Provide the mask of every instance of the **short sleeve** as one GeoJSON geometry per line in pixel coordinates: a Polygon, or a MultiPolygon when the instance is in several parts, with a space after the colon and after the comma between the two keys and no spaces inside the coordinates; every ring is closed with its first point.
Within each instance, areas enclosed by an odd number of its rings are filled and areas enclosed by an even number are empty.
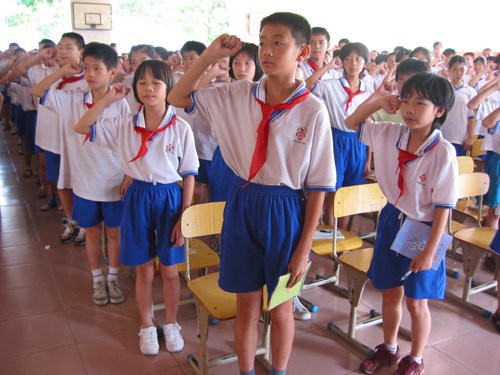
{"type": "Polygon", "coordinates": [[[190,127],[186,125],[186,130],[184,134],[184,139],[182,140],[183,146],[183,154],[179,163],[179,167],[178,172],[183,177],[190,175],[198,175],[199,161],[195,146],[194,137],[193,133],[190,127]]]}
{"type": "Polygon", "coordinates": [[[457,161],[451,146],[447,151],[446,157],[443,164],[439,168],[440,172],[437,178],[432,195],[432,202],[436,208],[454,208],[456,204],[457,198],[458,167],[457,161]]]}
{"type": "Polygon", "coordinates": [[[53,89],[47,89],[43,95],[40,99],[40,104],[58,114],[62,112],[65,109],[70,108],[70,102],[71,92],[53,89]]]}
{"type": "Polygon", "coordinates": [[[306,190],[314,190],[331,192],[335,191],[336,181],[336,172],[333,147],[333,142],[326,107],[319,112],[316,120],[317,124],[315,125],[310,160],[309,169],[305,181],[305,186],[306,190]]]}

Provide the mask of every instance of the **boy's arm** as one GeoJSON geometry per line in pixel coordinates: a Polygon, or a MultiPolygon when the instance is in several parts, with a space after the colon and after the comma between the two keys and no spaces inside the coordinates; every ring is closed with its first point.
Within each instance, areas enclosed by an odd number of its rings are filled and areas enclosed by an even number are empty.
{"type": "Polygon", "coordinates": [[[345,121],[346,126],[355,131],[359,131],[360,125],[367,121],[370,116],[374,113],[383,108],[388,113],[395,113],[399,107],[400,101],[398,97],[394,95],[386,95],[384,96],[379,96],[371,100],[369,99],[356,108],[356,109],[345,121]]]}
{"type": "Polygon", "coordinates": [[[201,77],[198,83],[197,88],[198,89],[209,87],[213,80],[217,77],[222,75],[226,73],[228,69],[229,68],[220,63],[216,63],[212,65],[212,66],[206,73],[206,74],[201,77]]]}
{"type": "Polygon", "coordinates": [[[473,110],[477,110],[482,102],[490,95],[494,92],[500,88],[500,76],[499,76],[487,83],[484,87],[479,90],[477,95],[469,101],[467,105],[468,107],[469,108],[473,110]]]}
{"type": "Polygon", "coordinates": [[[497,124],[500,120],[500,106],[488,115],[482,120],[482,126],[483,126],[489,129],[495,129],[496,131],[497,124]]]}
{"type": "Polygon", "coordinates": [[[174,243],[173,247],[177,247],[184,244],[184,238],[182,235],[181,228],[182,214],[187,208],[191,206],[192,199],[194,190],[195,179],[193,175],[188,175],[183,177],[182,202],[181,213],[178,221],[174,227],[172,231],[170,240],[174,243]]]}
{"type": "Polygon", "coordinates": [[[414,272],[429,270],[432,266],[433,257],[436,250],[441,237],[445,229],[450,208],[441,208],[436,208],[436,209],[428,241],[424,250],[415,257],[410,264],[409,269],[414,272]]]}
{"type": "Polygon", "coordinates": [[[335,59],[331,59],[333,60],[326,64],[325,64],[305,80],[307,89],[311,90],[324,74],[328,71],[332,69],[337,69],[338,67],[335,62],[335,59]]]}
{"type": "Polygon", "coordinates": [[[60,69],[43,79],[43,80],[32,86],[32,90],[31,91],[33,96],[38,97],[42,97],[47,90],[56,82],[64,77],[73,75],[81,73],[82,71],[81,67],[77,64],[66,64],[60,69]]]}
{"type": "Polygon", "coordinates": [[[301,236],[299,242],[292,255],[288,267],[288,271],[291,275],[287,287],[288,288],[292,287],[301,280],[305,273],[310,251],[312,244],[312,239],[316,228],[319,222],[325,196],[325,192],[323,191],[309,190],[307,199],[304,223],[301,236]]]}
{"type": "Polygon", "coordinates": [[[86,135],[90,133],[90,127],[95,124],[98,119],[107,107],[114,102],[118,101],[124,98],[130,90],[124,85],[119,84],[112,87],[102,100],[100,100],[87,110],[80,120],[76,124],[74,127],[75,132],[86,135]]]}
{"type": "Polygon", "coordinates": [[[35,55],[29,57],[20,64],[14,69],[12,78],[16,80],[22,76],[26,76],[28,68],[39,63],[41,61],[45,59],[52,59],[55,55],[55,48],[47,48],[42,50],[35,55]]]}
{"type": "Polygon", "coordinates": [[[223,34],[213,41],[210,45],[185,73],[171,91],[168,96],[168,102],[175,107],[184,108],[190,108],[193,104],[191,94],[196,88],[200,79],[203,75],[209,66],[216,62],[217,59],[225,57],[231,56],[240,50],[242,46],[241,40],[235,36],[231,36],[227,34],[223,34]]]}

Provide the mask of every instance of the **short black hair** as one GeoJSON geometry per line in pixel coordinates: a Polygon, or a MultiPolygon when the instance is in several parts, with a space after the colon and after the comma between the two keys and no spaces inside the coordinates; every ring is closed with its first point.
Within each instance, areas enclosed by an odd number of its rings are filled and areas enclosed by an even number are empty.
{"type": "Polygon", "coordinates": [[[20,47],[18,47],[14,52],[14,54],[21,53],[26,53],[26,50],[20,47]]]}
{"type": "Polygon", "coordinates": [[[133,53],[138,52],[144,52],[148,57],[152,59],[156,59],[157,55],[155,48],[151,45],[147,44],[140,44],[138,45],[132,46],[132,47],[129,53],[129,60],[131,60],[131,57],[133,53]]]}
{"type": "Polygon", "coordinates": [[[433,48],[437,47],[439,45],[443,46],[441,45],[443,44],[439,41],[437,41],[433,43],[433,48]]]}
{"type": "Polygon", "coordinates": [[[415,54],[420,53],[424,53],[425,57],[425,59],[429,64],[432,60],[432,57],[430,52],[427,48],[420,46],[418,47],[417,47],[410,53],[409,57],[414,57],[415,54]]]}
{"type": "Polygon", "coordinates": [[[164,61],[169,57],[168,52],[168,51],[166,48],[159,46],[155,47],[154,46],[157,56],[158,56],[164,61]]]}
{"type": "Polygon", "coordinates": [[[409,58],[398,64],[395,74],[396,81],[398,81],[401,75],[408,74],[415,74],[425,72],[430,72],[431,70],[429,64],[424,61],[417,59],[413,58],[409,58]]]}
{"type": "Polygon", "coordinates": [[[311,28],[309,23],[306,18],[300,15],[294,13],[286,12],[278,12],[270,15],[266,17],[261,20],[259,33],[262,31],[263,27],[269,24],[279,24],[288,27],[291,31],[292,36],[295,40],[296,45],[299,46],[310,43],[311,35],[311,28]]]}
{"type": "Polygon", "coordinates": [[[473,63],[475,63],[480,62],[484,64],[482,65],[485,65],[487,61],[485,57],[481,55],[481,56],[476,57],[473,61],[473,63]]]}
{"type": "Polygon", "coordinates": [[[401,94],[401,98],[408,97],[413,90],[419,95],[432,102],[437,107],[445,108],[442,116],[435,118],[432,124],[432,129],[439,129],[446,119],[448,113],[455,101],[455,94],[453,88],[448,80],[433,73],[422,72],[414,75],[407,80],[403,86],[401,94]]]}
{"type": "Polygon", "coordinates": [[[328,43],[330,42],[330,35],[327,30],[326,28],[320,27],[313,27],[311,30],[311,34],[314,35],[321,35],[325,36],[328,43]]]}
{"type": "Polygon", "coordinates": [[[42,49],[46,47],[47,46],[54,47],[56,46],[55,42],[50,39],[47,39],[45,38],[41,40],[40,39],[39,43],[42,47],[42,49]]]}
{"type": "Polygon", "coordinates": [[[19,47],[18,43],[14,42],[13,42],[9,44],[9,48],[12,47],[14,47],[19,48],[19,47]]]}
{"type": "MultiPolygon", "coordinates": [[[[143,104],[140,100],[137,90],[137,84],[139,80],[143,77],[146,72],[148,72],[152,74],[154,78],[162,81],[166,83],[167,89],[167,95],[173,89],[174,82],[170,67],[164,62],[159,60],[147,60],[142,62],[137,69],[134,75],[132,86],[133,86],[133,90],[134,96],[137,102],[143,104]]],[[[168,102],[166,102],[166,107],[168,107],[168,102]]]]}
{"type": "Polygon", "coordinates": [[[463,55],[464,57],[470,55],[468,56],[472,56],[473,60],[475,58],[475,54],[472,52],[465,52],[463,55]]]}
{"type": "Polygon", "coordinates": [[[340,51],[339,56],[342,61],[343,62],[345,58],[353,52],[355,52],[363,58],[365,62],[369,62],[369,51],[367,47],[362,43],[358,42],[351,42],[353,43],[348,43],[344,45],[340,51]]]}
{"type": "Polygon", "coordinates": [[[411,52],[410,50],[403,47],[397,51],[396,54],[396,62],[401,62],[401,60],[404,55],[408,55],[409,56],[411,52]]]}
{"type": "Polygon", "coordinates": [[[350,43],[350,40],[346,38],[342,38],[338,41],[338,45],[342,44],[343,43],[345,44],[350,43]]]}
{"type": "Polygon", "coordinates": [[[94,42],[89,44],[85,49],[82,55],[82,60],[84,61],[86,57],[93,57],[103,62],[108,70],[117,67],[118,61],[118,56],[116,51],[109,45],[101,43],[94,42]]]}
{"type": "Polygon", "coordinates": [[[448,69],[451,69],[453,65],[457,64],[458,63],[467,66],[467,65],[466,61],[464,57],[459,55],[455,55],[449,60],[448,65],[448,69]]]}
{"type": "Polygon", "coordinates": [[[443,51],[443,55],[447,56],[448,57],[452,55],[455,55],[456,53],[455,49],[451,48],[447,48],[443,51]]]}
{"type": "Polygon", "coordinates": [[[381,54],[378,54],[374,61],[376,65],[378,65],[384,62],[387,62],[388,54],[383,53],[379,53],[381,54]]]}
{"type": "MultiPolygon", "coordinates": [[[[500,54],[498,54],[494,59],[494,63],[499,64],[500,62],[500,54]]],[[[497,69],[499,69],[499,68],[497,65],[497,69]]]]}
{"type": "Polygon", "coordinates": [[[62,34],[61,39],[64,38],[68,38],[73,40],[77,46],[79,50],[80,50],[84,49],[85,45],[85,42],[83,37],[81,34],[74,32],[70,32],[62,34]]]}
{"type": "Polygon", "coordinates": [[[185,43],[184,44],[180,50],[181,54],[181,55],[186,52],[193,51],[195,51],[200,57],[203,52],[204,52],[206,48],[205,44],[202,43],[197,41],[189,41],[185,43]]]}
{"type": "MultiPolygon", "coordinates": [[[[230,57],[229,64],[230,68],[232,68],[233,62],[234,60],[240,53],[245,52],[251,57],[255,64],[255,73],[252,81],[259,81],[263,75],[263,72],[258,55],[258,46],[252,43],[244,43],[241,49],[237,53],[230,57]]],[[[232,69],[230,69],[229,74],[231,78],[235,79],[235,77],[232,69]]]]}

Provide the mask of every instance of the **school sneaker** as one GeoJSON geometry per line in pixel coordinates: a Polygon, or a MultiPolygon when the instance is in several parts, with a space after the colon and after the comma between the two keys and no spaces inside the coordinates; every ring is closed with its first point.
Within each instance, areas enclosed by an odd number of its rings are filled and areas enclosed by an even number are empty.
{"type": "Polygon", "coordinates": [[[81,227],[77,226],[75,228],[76,234],[73,241],[74,245],[78,246],[82,246],[85,245],[85,229],[81,227]]]}
{"type": "Polygon", "coordinates": [[[60,237],[60,242],[63,244],[67,244],[72,242],[75,237],[77,233],[76,228],[73,222],[69,222],[67,219],[63,219],[63,226],[65,227],[64,231],[60,237]]]}
{"type": "Polygon", "coordinates": [[[109,302],[109,298],[107,290],[104,281],[99,281],[93,284],[93,294],[92,299],[95,304],[100,306],[105,305],[109,302]]]}
{"type": "Polygon", "coordinates": [[[408,355],[403,358],[399,363],[398,368],[394,374],[395,375],[420,375],[424,373],[424,365],[423,358],[421,363],[416,362],[411,355],[408,355]]]}
{"type": "Polygon", "coordinates": [[[312,319],[311,318],[311,314],[309,310],[301,303],[299,298],[296,295],[293,299],[294,319],[303,321],[312,319]]]}
{"type": "Polygon", "coordinates": [[[125,300],[125,294],[121,288],[118,280],[111,280],[113,281],[108,281],[107,284],[109,299],[112,304],[119,304],[124,302],[125,300]]]}
{"type": "Polygon", "coordinates": [[[177,323],[167,324],[163,326],[164,338],[165,338],[166,348],[168,352],[174,353],[182,351],[184,345],[184,341],[180,332],[182,327],[177,323]]]}
{"type": "Polygon", "coordinates": [[[147,355],[157,355],[159,351],[159,346],[157,332],[156,328],[157,327],[153,326],[148,328],[141,328],[139,333],[140,341],[140,350],[142,354],[147,355]]]}
{"type": "Polygon", "coordinates": [[[46,198],[40,207],[41,211],[46,211],[56,207],[56,203],[54,199],[50,198],[46,198]]]}
{"type": "Polygon", "coordinates": [[[389,367],[395,364],[399,361],[399,345],[395,354],[391,353],[383,343],[374,348],[376,351],[373,357],[364,359],[361,363],[360,368],[361,372],[368,374],[373,374],[377,372],[381,369],[385,367],[389,367]]]}

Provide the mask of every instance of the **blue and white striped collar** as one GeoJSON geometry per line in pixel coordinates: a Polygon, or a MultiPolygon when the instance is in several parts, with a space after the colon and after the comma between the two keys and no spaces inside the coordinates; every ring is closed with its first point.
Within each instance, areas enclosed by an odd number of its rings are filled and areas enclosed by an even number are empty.
{"type": "MultiPolygon", "coordinates": [[[[434,147],[439,141],[442,136],[441,131],[437,129],[434,129],[421,146],[416,150],[415,155],[422,156],[434,147]]],[[[396,143],[396,148],[406,150],[407,148],[410,132],[409,128],[405,127],[401,135],[396,143]]]]}
{"type": "MultiPolygon", "coordinates": [[[[345,76],[339,78],[339,81],[342,87],[345,87],[350,88],[349,84],[345,76]]],[[[358,92],[359,91],[365,91],[366,93],[366,86],[364,82],[360,78],[360,84],[358,92]]]]}
{"type": "MultiPolygon", "coordinates": [[[[141,105],[138,112],[134,115],[133,120],[133,125],[139,127],[146,128],[146,126],[144,114],[144,109],[142,105],[141,105]]],[[[172,106],[168,105],[167,111],[159,127],[160,128],[165,126],[170,123],[172,119],[176,116],[176,114],[172,106]]]]}

